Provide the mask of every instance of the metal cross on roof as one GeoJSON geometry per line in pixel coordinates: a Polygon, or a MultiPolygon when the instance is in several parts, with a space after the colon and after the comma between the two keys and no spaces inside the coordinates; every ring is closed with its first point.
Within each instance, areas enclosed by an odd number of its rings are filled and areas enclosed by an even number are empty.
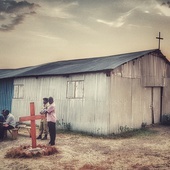
{"type": "Polygon", "coordinates": [[[160,49],[160,40],[163,40],[163,38],[161,38],[161,33],[159,31],[159,37],[157,37],[155,38],[159,40],[158,43],[158,49],[160,49]]]}

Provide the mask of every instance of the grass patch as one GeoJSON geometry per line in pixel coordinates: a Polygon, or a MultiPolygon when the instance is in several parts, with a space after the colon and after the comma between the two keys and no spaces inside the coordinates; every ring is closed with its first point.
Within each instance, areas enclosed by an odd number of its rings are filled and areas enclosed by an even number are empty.
{"type": "Polygon", "coordinates": [[[119,139],[120,138],[124,138],[139,137],[150,136],[156,134],[157,132],[157,131],[152,129],[146,128],[143,128],[139,129],[132,129],[134,130],[124,132],[119,134],[113,135],[111,135],[111,138],[119,139]]]}
{"type": "Polygon", "coordinates": [[[157,132],[158,131],[148,128],[143,128],[139,129],[135,129],[120,133],[121,134],[116,134],[104,135],[100,135],[87,132],[77,131],[69,131],[62,129],[58,129],[57,132],[59,134],[63,134],[78,135],[92,137],[98,138],[109,139],[121,139],[125,138],[140,137],[155,135],[157,132]]]}

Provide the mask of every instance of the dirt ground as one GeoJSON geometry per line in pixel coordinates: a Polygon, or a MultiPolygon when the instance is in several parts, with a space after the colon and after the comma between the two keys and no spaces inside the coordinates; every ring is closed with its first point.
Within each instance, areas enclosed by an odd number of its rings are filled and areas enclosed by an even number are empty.
{"type": "MultiPolygon", "coordinates": [[[[8,139],[0,143],[0,170],[66,170],[130,170],[155,170],[153,169],[162,170],[170,170],[170,127],[163,126],[157,125],[158,126],[149,127],[149,130],[156,132],[154,133],[148,133],[135,136],[127,138],[121,138],[113,139],[98,137],[94,137],[77,134],[70,133],[70,134],[61,133],[57,134],[56,143],[56,147],[60,152],[57,154],[35,158],[5,158],[5,154],[10,148],[22,145],[26,145],[31,144],[31,140],[29,137],[28,132],[22,131],[20,133],[17,140],[8,139]]],[[[44,144],[48,143],[48,141],[37,140],[37,144],[44,144]]]]}

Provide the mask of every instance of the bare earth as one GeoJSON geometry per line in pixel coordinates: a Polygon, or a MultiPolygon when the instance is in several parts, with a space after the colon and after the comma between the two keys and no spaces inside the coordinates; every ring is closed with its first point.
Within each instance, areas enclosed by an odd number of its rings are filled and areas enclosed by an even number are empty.
{"type": "MultiPolygon", "coordinates": [[[[166,126],[160,126],[159,125],[148,128],[157,132],[153,134],[136,136],[128,138],[122,139],[124,138],[113,139],[99,138],[87,136],[79,134],[57,134],[56,147],[60,153],[49,156],[45,156],[36,158],[14,158],[16,159],[8,158],[4,158],[6,153],[10,148],[22,145],[27,145],[31,144],[31,140],[28,135],[24,130],[20,131],[20,134],[17,140],[13,140],[8,139],[0,143],[0,170],[66,170],[120,170],[129,170],[133,169],[138,170],[170,170],[170,127],[166,126]]],[[[49,141],[44,141],[38,140],[36,144],[45,144],[49,141]]]]}

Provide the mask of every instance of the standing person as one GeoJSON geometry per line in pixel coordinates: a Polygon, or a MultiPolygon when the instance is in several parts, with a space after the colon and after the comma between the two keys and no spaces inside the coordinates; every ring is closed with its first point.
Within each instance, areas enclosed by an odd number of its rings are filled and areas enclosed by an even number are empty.
{"type": "Polygon", "coordinates": [[[48,98],[43,98],[43,107],[41,111],[40,110],[40,114],[45,116],[45,119],[41,119],[39,129],[39,136],[36,138],[39,139],[46,140],[47,139],[48,131],[47,119],[47,115],[46,111],[48,107],[49,103],[48,105],[48,98]],[[44,136],[42,139],[42,135],[44,134],[44,136]]]}
{"type": "Polygon", "coordinates": [[[56,131],[56,114],[55,105],[54,101],[52,97],[49,97],[49,104],[50,104],[47,110],[47,119],[49,130],[50,137],[50,141],[49,144],[51,145],[55,145],[56,131]]]}
{"type": "Polygon", "coordinates": [[[4,116],[5,118],[6,116],[6,121],[4,122],[2,127],[0,129],[0,140],[3,140],[4,136],[4,131],[10,129],[14,129],[16,125],[15,119],[13,115],[10,113],[9,114],[9,110],[5,110],[3,114],[4,116]]]}

